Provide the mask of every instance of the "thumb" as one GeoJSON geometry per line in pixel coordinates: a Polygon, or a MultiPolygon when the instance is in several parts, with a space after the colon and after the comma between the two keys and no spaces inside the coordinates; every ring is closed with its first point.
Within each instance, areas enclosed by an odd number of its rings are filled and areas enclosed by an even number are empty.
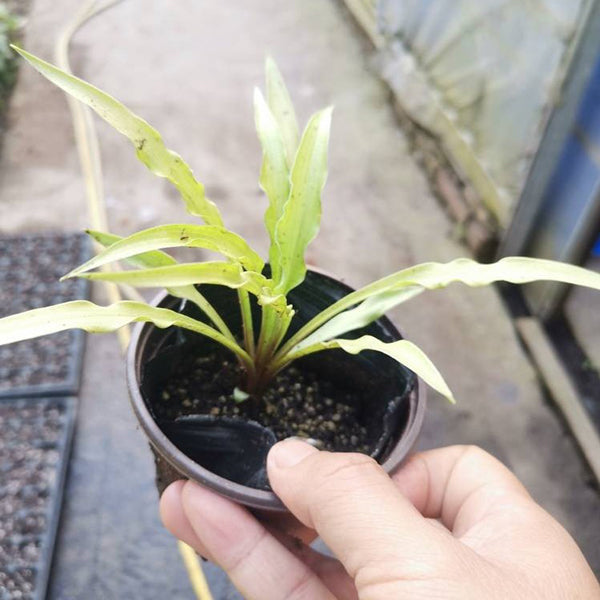
{"type": "Polygon", "coordinates": [[[362,454],[320,452],[308,444],[295,440],[286,440],[275,445],[268,454],[267,466],[270,483],[275,492],[294,515],[306,526],[316,530],[324,541],[341,561],[351,577],[356,578],[362,572],[368,579],[377,578],[380,572],[387,582],[392,578],[402,578],[414,572],[415,567],[421,575],[448,562],[448,558],[455,555],[457,545],[449,533],[425,520],[409,501],[402,496],[388,475],[372,458],[362,454]]]}

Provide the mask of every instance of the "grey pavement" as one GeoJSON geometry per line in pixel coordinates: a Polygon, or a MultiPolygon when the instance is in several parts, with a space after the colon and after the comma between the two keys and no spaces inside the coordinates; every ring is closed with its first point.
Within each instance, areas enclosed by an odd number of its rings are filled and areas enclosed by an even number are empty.
{"type": "MultiPolygon", "coordinates": [[[[261,219],[265,204],[257,184],[261,157],[253,126],[252,87],[262,83],[264,54],[272,53],[285,75],[302,121],[322,105],[335,104],[328,187],[325,192],[322,231],[309,250],[309,261],[356,286],[414,263],[432,260],[447,261],[468,252],[453,240],[452,227],[432,194],[397,125],[387,91],[370,69],[368,45],[340,2],[317,0],[283,3],[276,0],[213,2],[202,0],[156,1],[126,0],[87,25],[75,38],[72,54],[74,71],[116,96],[149,121],[190,164],[224,214],[227,225],[244,236],[265,256],[267,245],[261,219]]],[[[534,495],[573,534],[596,570],[600,572],[600,499],[574,443],[540,389],[536,375],[519,344],[511,322],[495,289],[454,288],[427,294],[397,310],[393,316],[400,329],[430,355],[455,391],[459,405],[451,407],[432,391],[420,447],[427,448],[455,443],[480,445],[508,464],[534,495]]],[[[128,408],[121,357],[114,336],[88,337],[78,427],[52,585],[53,599],[192,598],[174,541],[159,525],[149,450],[128,408]]],[[[11,105],[0,165],[0,227],[4,232],[83,229],[88,224],[84,194],[68,110],[61,93],[24,65],[11,105]]],[[[112,231],[122,234],[163,222],[188,219],[176,194],[162,181],[156,180],[137,162],[129,143],[102,123],[98,124],[112,231]]],[[[34,0],[26,32],[26,48],[50,59],[55,35],[80,3],[76,0],[34,0]]],[[[237,597],[218,569],[207,568],[217,598],[237,597]]]]}

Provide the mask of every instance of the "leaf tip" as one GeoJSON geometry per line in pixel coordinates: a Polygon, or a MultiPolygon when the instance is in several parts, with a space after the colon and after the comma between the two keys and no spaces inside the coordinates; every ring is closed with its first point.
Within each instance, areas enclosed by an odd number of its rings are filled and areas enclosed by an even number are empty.
{"type": "Polygon", "coordinates": [[[272,73],[278,74],[278,68],[276,62],[270,53],[267,53],[265,57],[265,71],[268,77],[272,73]]]}
{"type": "Polygon", "coordinates": [[[16,44],[12,43],[8,45],[12,50],[28,61],[31,62],[30,58],[35,58],[34,56],[16,44]]]}
{"type": "Polygon", "coordinates": [[[264,100],[262,92],[258,86],[254,86],[253,91],[253,97],[255,106],[263,101],[264,103],[264,100]]]}

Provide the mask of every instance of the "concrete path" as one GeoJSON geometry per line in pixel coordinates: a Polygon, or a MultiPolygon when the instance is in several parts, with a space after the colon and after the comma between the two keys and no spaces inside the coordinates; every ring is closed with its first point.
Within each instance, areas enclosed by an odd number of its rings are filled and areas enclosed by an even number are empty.
{"type": "MultiPolygon", "coordinates": [[[[452,227],[432,195],[397,126],[387,92],[369,68],[367,44],[340,2],[317,0],[284,3],[274,0],[215,2],[200,0],[159,1],[127,0],[85,27],[77,36],[72,51],[74,71],[121,99],[156,127],[171,146],[189,162],[225,215],[226,222],[264,253],[267,246],[261,223],[265,203],[257,184],[261,156],[253,128],[252,87],[263,82],[263,56],[271,52],[285,74],[301,119],[328,103],[336,106],[321,234],[309,251],[309,261],[357,285],[419,261],[448,261],[467,252],[452,239],[452,227]]],[[[570,436],[544,397],[497,293],[491,289],[456,288],[429,294],[397,311],[395,320],[406,336],[421,345],[443,372],[460,400],[453,408],[431,391],[422,448],[457,443],[477,443],[511,466],[535,497],[571,531],[596,569],[600,570],[600,500],[570,436]]],[[[76,599],[192,597],[173,542],[158,522],[149,451],[129,411],[117,344],[113,337],[89,338],[79,424],[52,589],[54,599],[76,599]]],[[[5,232],[84,228],[88,220],[68,109],[61,94],[24,65],[12,103],[0,168],[0,228],[5,232]]],[[[177,195],[164,182],[153,179],[136,160],[128,143],[101,123],[99,129],[112,231],[122,234],[163,222],[187,219],[177,195]]],[[[28,50],[50,59],[55,35],[80,3],[76,0],[34,0],[25,38],[28,50]]],[[[219,599],[236,597],[216,569],[209,570],[219,599]]]]}

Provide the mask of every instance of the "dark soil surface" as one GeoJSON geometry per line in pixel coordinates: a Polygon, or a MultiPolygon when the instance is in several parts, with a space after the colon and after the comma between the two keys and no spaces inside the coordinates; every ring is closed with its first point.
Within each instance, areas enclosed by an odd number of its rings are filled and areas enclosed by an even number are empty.
{"type": "Polygon", "coordinates": [[[37,597],[43,591],[35,588],[45,583],[40,577],[40,572],[45,572],[49,565],[44,565],[41,561],[49,561],[52,544],[49,535],[54,535],[50,526],[55,512],[56,494],[65,447],[66,405],[61,399],[32,399],[4,401],[0,402],[0,600],[27,599],[37,597]]]}
{"type": "Polygon", "coordinates": [[[361,405],[360,395],[353,391],[339,390],[327,381],[319,381],[315,373],[292,366],[277,376],[259,401],[251,398],[239,403],[233,399],[234,389],[240,384],[241,376],[240,369],[235,361],[219,353],[206,356],[189,356],[176,368],[167,381],[159,401],[153,407],[159,420],[173,420],[181,416],[195,414],[208,414],[218,417],[229,417],[253,420],[272,430],[278,440],[293,436],[308,438],[318,441],[320,447],[328,450],[369,452],[366,428],[360,424],[356,407],[361,405]]]}
{"type": "MultiPolygon", "coordinates": [[[[57,303],[86,298],[88,286],[84,280],[71,279],[61,283],[59,278],[86,259],[89,253],[89,246],[85,237],[79,234],[57,234],[51,235],[0,237],[0,317],[57,303]]],[[[83,338],[80,332],[70,331],[0,347],[0,394],[22,395],[26,392],[33,393],[32,386],[53,386],[56,393],[71,394],[77,390],[78,358],[81,353],[83,338]]]]}

